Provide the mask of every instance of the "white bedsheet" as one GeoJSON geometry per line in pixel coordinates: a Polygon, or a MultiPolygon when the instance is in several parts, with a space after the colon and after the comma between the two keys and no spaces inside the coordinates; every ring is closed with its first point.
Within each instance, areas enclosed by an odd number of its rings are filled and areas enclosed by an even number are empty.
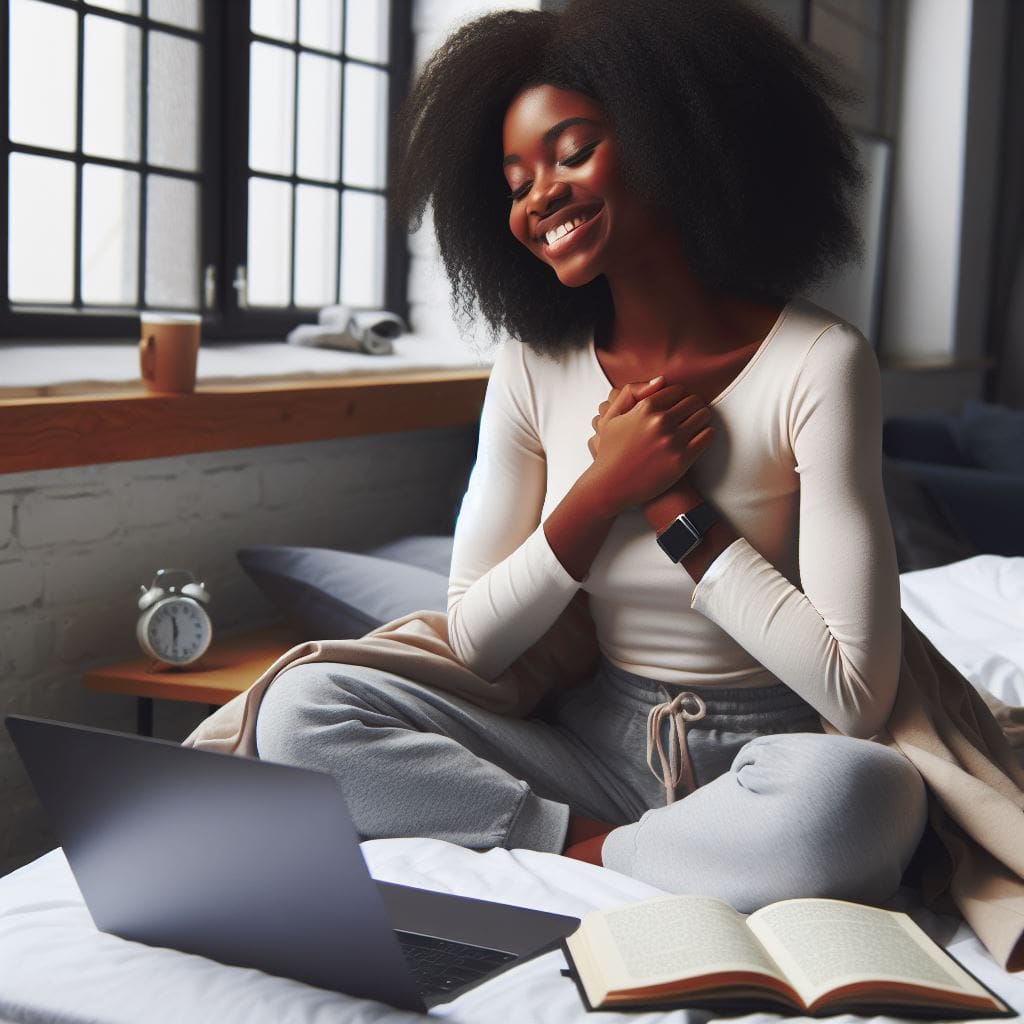
{"type": "MultiPolygon", "coordinates": [[[[330,1022],[397,1022],[421,1019],[379,1004],[356,1000],[257,972],[220,965],[202,958],[121,940],[96,931],[62,853],[58,849],[0,880],[0,1020],[15,1022],[190,1022],[326,1024],[330,1022]]],[[[403,839],[366,842],[362,847],[374,877],[576,915],[658,894],[656,889],[613,872],[552,855],[520,850],[476,853],[434,840],[403,839]]],[[[1024,560],[984,557],[903,577],[904,606],[937,646],[978,685],[988,685],[1007,701],[1024,704],[1024,560]]],[[[543,1024],[589,1020],[572,982],[559,974],[565,963],[556,951],[529,962],[432,1011],[432,1016],[464,1023],[543,1024]]],[[[909,910],[923,928],[1020,1013],[1024,1011],[1024,972],[1011,975],[998,968],[966,925],[909,905],[902,891],[892,905],[909,910]]],[[[645,1014],[606,1014],[599,1019],[665,1024],[715,1021],[717,1016],[704,1010],[645,1014]]],[[[777,1015],[757,1014],[741,1018],[751,1023],[778,1020],[777,1015]]]]}
{"type": "MultiPolygon", "coordinates": [[[[381,1005],[349,998],[251,970],[223,966],[202,958],[129,942],[95,931],[61,851],[55,851],[0,881],[0,1015],[11,1021],[108,1022],[220,1022],[224,1024],[325,1024],[329,1022],[405,1022],[419,1018],[381,1005]]],[[[434,840],[402,839],[365,842],[364,851],[374,877],[474,896],[499,899],[576,915],[656,895],[657,890],[621,875],[550,854],[497,850],[480,854],[434,840]]],[[[527,963],[432,1011],[433,1016],[468,1024],[501,1020],[510,1024],[559,1024],[588,1020],[573,982],[559,974],[564,965],[561,953],[553,952],[527,963]]],[[[998,969],[966,926],[917,908],[913,916],[937,940],[943,942],[964,965],[1014,1007],[1024,1008],[1024,974],[1009,975],[998,969]]],[[[715,1015],[702,1010],[639,1015],[607,1014],[602,1020],[658,1021],[662,1024],[716,1020],[715,1015]]],[[[749,1022],[778,1020],[775,1015],[757,1014],[743,1018],[749,1022]]]]}
{"type": "Polygon", "coordinates": [[[946,566],[904,574],[901,578],[902,606],[909,616],[940,652],[979,688],[987,689],[1009,705],[1024,705],[1024,558],[982,555],[946,566]]]}

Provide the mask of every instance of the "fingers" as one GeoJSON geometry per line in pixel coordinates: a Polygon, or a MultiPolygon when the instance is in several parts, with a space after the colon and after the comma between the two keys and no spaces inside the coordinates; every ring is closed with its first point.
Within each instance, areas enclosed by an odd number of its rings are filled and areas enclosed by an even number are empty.
{"type": "Polygon", "coordinates": [[[699,453],[709,446],[714,437],[714,428],[709,425],[697,429],[697,431],[690,439],[687,443],[687,450],[693,453],[699,453]]]}
{"type": "Polygon", "coordinates": [[[664,413],[664,420],[668,426],[676,425],[681,428],[699,429],[711,423],[711,413],[709,408],[705,406],[694,396],[687,396],[664,413]]]}
{"type": "Polygon", "coordinates": [[[663,375],[658,375],[646,382],[641,382],[628,385],[632,392],[635,401],[639,401],[652,395],[664,387],[665,383],[665,379],[663,375]]]}
{"type": "Polygon", "coordinates": [[[619,415],[628,411],[635,406],[637,400],[633,394],[632,385],[627,385],[616,392],[614,388],[610,395],[608,402],[602,404],[607,406],[603,415],[610,416],[619,415]]]}
{"type": "Polygon", "coordinates": [[[665,411],[687,399],[691,399],[699,406],[704,405],[703,401],[684,384],[674,384],[663,387],[649,395],[646,400],[649,408],[654,411],[665,411]]]}
{"type": "Polygon", "coordinates": [[[603,415],[618,415],[628,411],[641,401],[658,392],[664,385],[665,379],[663,375],[659,375],[648,381],[629,383],[620,388],[613,388],[607,401],[601,404],[598,411],[603,415]]]}
{"type": "Polygon", "coordinates": [[[686,391],[681,385],[663,389],[645,402],[647,412],[653,415],[660,431],[677,435],[686,441],[711,423],[711,412],[699,397],[686,391]]]}

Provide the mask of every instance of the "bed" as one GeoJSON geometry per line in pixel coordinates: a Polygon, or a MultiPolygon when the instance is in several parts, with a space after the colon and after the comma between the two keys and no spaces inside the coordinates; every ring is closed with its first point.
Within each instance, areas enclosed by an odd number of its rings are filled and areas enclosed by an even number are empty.
{"type": "MultiPolygon", "coordinates": [[[[395,1022],[415,1019],[412,1015],[249,970],[223,966],[203,958],[128,942],[96,931],[60,850],[55,850],[0,880],[0,1020],[11,1022],[281,1022],[395,1022]]],[[[938,647],[976,685],[1013,704],[1024,704],[1024,559],[984,555],[941,567],[905,574],[901,578],[905,610],[938,647]]],[[[362,848],[373,875],[380,879],[493,899],[574,915],[656,895],[658,890],[615,873],[553,855],[518,850],[477,853],[432,840],[396,839],[365,842],[362,848]]],[[[568,1022],[588,1019],[573,983],[561,975],[563,956],[555,951],[531,961],[432,1011],[433,1016],[453,1021],[568,1022]]],[[[956,918],[938,916],[916,905],[910,892],[901,889],[890,905],[907,910],[930,935],[1019,1012],[1024,1012],[1024,972],[1008,974],[994,963],[969,928],[956,918]]],[[[656,1014],[607,1015],[601,1019],[670,1022],[708,1022],[717,1018],[707,1011],[676,1011],[656,1014]]],[[[742,1018],[748,1021],[777,1020],[776,1015],[758,1014],[742,1018]]]]}

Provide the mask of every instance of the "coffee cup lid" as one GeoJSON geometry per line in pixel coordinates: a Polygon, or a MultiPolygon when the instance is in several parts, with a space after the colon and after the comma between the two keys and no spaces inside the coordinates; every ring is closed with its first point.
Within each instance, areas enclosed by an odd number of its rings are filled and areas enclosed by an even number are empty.
{"type": "Polygon", "coordinates": [[[139,317],[142,322],[154,324],[171,323],[201,323],[202,318],[198,314],[183,312],[171,312],[142,310],[139,317]]]}

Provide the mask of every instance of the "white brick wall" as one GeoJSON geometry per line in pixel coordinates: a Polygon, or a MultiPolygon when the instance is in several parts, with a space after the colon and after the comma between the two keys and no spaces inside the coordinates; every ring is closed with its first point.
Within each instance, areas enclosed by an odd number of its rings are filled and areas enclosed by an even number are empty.
{"type": "MultiPolygon", "coordinates": [[[[234,551],[245,545],[274,543],[361,549],[407,534],[449,532],[473,454],[474,432],[470,427],[427,431],[0,476],[0,714],[20,713],[134,731],[134,700],[83,691],[80,675],[89,667],[136,655],[137,590],[161,567],[189,567],[206,581],[213,596],[211,614],[219,635],[272,622],[276,614],[237,565],[234,551]]],[[[14,868],[54,845],[17,758],[0,729],[0,874],[14,868]]],[[[179,740],[204,716],[206,708],[169,702],[156,703],[156,734],[179,740]]]]}

